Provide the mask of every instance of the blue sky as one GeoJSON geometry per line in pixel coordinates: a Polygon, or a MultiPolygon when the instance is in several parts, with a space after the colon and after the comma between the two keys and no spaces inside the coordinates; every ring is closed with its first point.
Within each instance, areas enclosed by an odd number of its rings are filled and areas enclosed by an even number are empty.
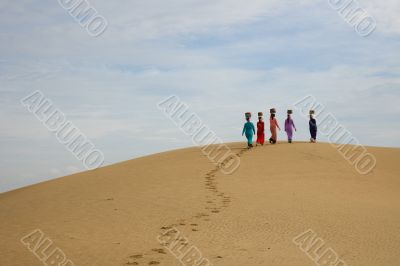
{"type": "MultiPolygon", "coordinates": [[[[191,139],[185,135],[157,109],[157,102],[173,94],[178,95],[224,141],[240,141],[244,111],[264,111],[275,106],[281,113],[277,116],[282,125],[285,110],[292,107],[296,101],[309,94],[314,95],[364,145],[399,147],[400,83],[400,5],[398,1],[361,0],[357,2],[377,21],[377,29],[369,37],[362,37],[325,1],[254,0],[250,1],[225,0],[147,1],[89,1],[108,22],[109,26],[102,36],[92,38],[55,0],[31,1],[26,0],[16,1],[3,0],[0,4],[0,90],[1,120],[0,143],[0,192],[84,170],[82,164],[30,113],[20,103],[20,99],[36,90],[40,90],[77,125],[104,154],[108,164],[158,152],[192,145],[191,139]]],[[[304,141],[308,137],[307,120],[295,113],[294,117],[299,130],[296,138],[304,141]]],[[[279,138],[286,137],[282,131],[279,138]]]]}

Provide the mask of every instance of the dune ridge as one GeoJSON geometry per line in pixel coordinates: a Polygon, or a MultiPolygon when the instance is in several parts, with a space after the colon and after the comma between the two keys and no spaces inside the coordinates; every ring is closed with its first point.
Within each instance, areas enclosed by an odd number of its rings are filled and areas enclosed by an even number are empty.
{"type": "Polygon", "coordinates": [[[400,149],[369,147],[369,151],[377,158],[377,165],[369,175],[361,175],[328,144],[313,144],[296,142],[292,144],[265,145],[248,151],[243,143],[232,143],[227,146],[242,159],[238,170],[229,175],[225,175],[203,155],[199,148],[190,148],[148,156],[94,170],[65,177],[9,192],[0,194],[0,232],[2,237],[0,265],[44,265],[41,261],[20,242],[21,238],[36,229],[43,231],[76,265],[183,265],[168,247],[169,242],[159,243],[160,236],[171,242],[174,228],[186,239],[181,242],[200,251],[205,265],[314,265],[313,261],[293,243],[293,238],[310,228],[349,265],[399,265],[400,261],[397,252],[400,246],[400,193],[399,167],[400,149]]]}

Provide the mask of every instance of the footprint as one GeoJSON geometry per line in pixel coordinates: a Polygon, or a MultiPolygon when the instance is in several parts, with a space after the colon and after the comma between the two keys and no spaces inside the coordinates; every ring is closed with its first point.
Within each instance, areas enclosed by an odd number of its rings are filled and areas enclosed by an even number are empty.
{"type": "Polygon", "coordinates": [[[161,263],[157,261],[156,261],[151,261],[147,264],[150,265],[157,265],[161,263]]]}
{"type": "Polygon", "coordinates": [[[154,249],[151,250],[153,251],[161,254],[165,254],[167,253],[163,250],[165,249],[156,248],[154,249]]]}
{"type": "Polygon", "coordinates": [[[143,257],[143,255],[141,254],[135,254],[137,255],[132,255],[128,257],[128,263],[127,261],[126,265],[139,265],[139,262],[138,262],[134,260],[142,259],[143,257]]]}

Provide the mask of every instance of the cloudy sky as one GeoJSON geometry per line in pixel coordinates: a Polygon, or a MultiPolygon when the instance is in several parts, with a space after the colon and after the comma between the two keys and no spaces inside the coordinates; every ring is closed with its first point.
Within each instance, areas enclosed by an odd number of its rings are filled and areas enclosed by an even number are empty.
{"type": "MultiPolygon", "coordinates": [[[[339,1],[283,0],[169,0],[123,0],[115,1],[93,0],[88,1],[106,20],[109,26],[101,36],[93,37],[55,0],[0,0],[0,108],[0,192],[84,170],[83,166],[19,101],[35,90],[41,90],[105,155],[105,163],[109,164],[157,152],[193,145],[190,138],[181,132],[157,107],[158,102],[171,95],[177,95],[225,142],[242,140],[241,133],[244,111],[265,111],[273,106],[279,110],[278,117],[282,125],[286,108],[292,108],[296,101],[311,93],[362,143],[366,145],[400,147],[400,83],[400,2],[396,0],[360,0],[355,3],[377,22],[376,30],[367,37],[360,36],[356,31],[330,3],[339,1]]],[[[307,120],[296,113],[294,117],[299,131],[295,138],[302,140],[308,139],[307,120]]],[[[286,137],[282,131],[279,138],[286,137]]]]}

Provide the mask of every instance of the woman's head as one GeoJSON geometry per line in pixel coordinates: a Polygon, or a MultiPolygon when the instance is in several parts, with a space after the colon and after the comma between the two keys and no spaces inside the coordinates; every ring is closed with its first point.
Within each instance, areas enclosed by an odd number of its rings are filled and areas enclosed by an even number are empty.
{"type": "Polygon", "coordinates": [[[258,118],[261,123],[263,121],[263,117],[261,116],[258,117],[258,118]]]}

